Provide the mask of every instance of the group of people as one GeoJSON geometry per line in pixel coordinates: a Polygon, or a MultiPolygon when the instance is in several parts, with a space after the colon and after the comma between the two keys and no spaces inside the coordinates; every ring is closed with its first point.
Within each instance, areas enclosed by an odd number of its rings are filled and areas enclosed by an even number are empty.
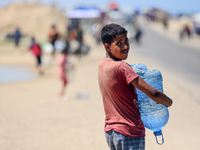
{"type": "MultiPolygon", "coordinates": [[[[64,40],[62,38],[55,24],[52,25],[49,31],[48,36],[48,43],[52,45],[51,57],[53,58],[56,56],[57,52],[56,42],[59,40],[63,40],[64,48],[63,46],[59,51],[57,63],[58,63],[58,76],[60,79],[62,83],[60,94],[59,94],[61,98],[67,99],[67,97],[65,94],[65,90],[67,86],[68,80],[67,75],[67,71],[73,68],[73,65],[69,63],[68,56],[72,54],[79,57],[80,58],[83,53],[87,53],[89,49],[89,47],[85,46],[84,48],[83,43],[84,45],[83,38],[83,31],[81,27],[80,26],[79,22],[76,22],[76,24],[69,24],[69,25],[67,29],[67,35],[65,39],[64,40]]],[[[43,54],[42,49],[40,45],[33,36],[31,39],[30,49],[36,59],[36,67],[39,74],[42,75],[44,74],[44,69],[42,63],[42,56],[43,54]]]]}
{"type": "MultiPolygon", "coordinates": [[[[58,70],[57,69],[58,76],[61,81],[62,85],[61,86],[61,90],[59,94],[60,97],[67,99],[67,98],[65,95],[65,90],[68,82],[67,75],[67,69],[68,71],[71,66],[72,65],[69,65],[68,57],[69,51],[69,46],[68,44],[64,44],[66,45],[60,50],[57,58],[58,70]]],[[[42,62],[43,49],[42,48],[39,42],[36,41],[35,37],[31,37],[31,41],[29,49],[30,49],[35,58],[36,62],[36,68],[40,76],[44,74],[44,68],[42,62]]],[[[53,24],[50,29],[48,35],[48,44],[49,42],[52,46],[51,57],[55,58],[54,57],[56,56],[56,40],[57,42],[60,38],[60,34],[57,29],[55,24],[53,24]]]]}
{"type": "MultiPolygon", "coordinates": [[[[37,70],[40,75],[43,75],[44,71],[44,69],[42,65],[42,60],[43,50],[39,42],[36,41],[35,37],[31,37],[31,41],[30,46],[29,48],[36,59],[36,66],[37,70]]],[[[48,36],[48,41],[52,46],[52,50],[51,55],[54,56],[55,56],[56,48],[55,50],[55,45],[56,39],[57,41],[59,37],[59,33],[57,29],[55,24],[53,24],[50,29],[48,36]]]]}
{"type": "MultiPolygon", "coordinates": [[[[147,83],[139,76],[134,71],[129,64],[123,61],[127,59],[130,46],[127,35],[127,30],[121,26],[117,24],[112,23],[104,26],[101,31],[101,39],[105,49],[106,55],[101,61],[99,65],[98,72],[98,78],[99,86],[104,106],[105,116],[105,128],[104,128],[106,140],[111,150],[145,150],[145,128],[141,119],[139,110],[138,101],[136,90],[136,87],[143,92],[148,96],[155,101],[168,107],[172,105],[172,101],[169,97],[159,90],[152,87],[147,83]]],[[[58,57],[58,63],[59,67],[58,71],[58,75],[62,82],[62,88],[59,96],[64,96],[65,91],[68,81],[66,74],[68,50],[67,49],[63,49],[58,57]]],[[[39,54],[41,54],[41,50],[36,42],[33,37],[31,47],[32,51],[37,59],[38,66],[41,62],[39,54]]],[[[70,38],[74,38],[74,35],[70,35],[70,38]]]]}
{"type": "MultiPolygon", "coordinates": [[[[59,94],[59,96],[65,99],[67,99],[67,97],[65,94],[65,90],[67,86],[68,80],[67,75],[67,71],[73,68],[73,65],[70,64],[67,56],[72,54],[77,56],[80,58],[83,52],[82,53],[83,41],[83,31],[80,26],[78,22],[75,26],[68,26],[67,38],[65,39],[64,40],[62,39],[61,35],[58,30],[55,24],[52,25],[49,31],[48,36],[48,42],[52,47],[51,56],[54,60],[55,55],[56,57],[57,51],[56,42],[59,40],[63,40],[63,42],[64,43],[64,47],[61,47],[63,48],[59,50],[59,53],[57,58],[58,68],[58,76],[61,81],[62,85],[61,90],[59,94]]],[[[36,68],[40,76],[44,74],[44,70],[43,66],[42,61],[43,50],[39,43],[39,42],[36,41],[35,37],[31,37],[31,41],[30,48],[29,48],[34,56],[36,60],[36,68]]]]}
{"type": "MultiPolygon", "coordinates": [[[[105,130],[104,128],[107,143],[111,150],[145,150],[145,129],[141,119],[138,104],[136,89],[137,88],[143,92],[148,96],[155,101],[168,107],[172,105],[172,100],[162,92],[152,87],[136,74],[129,64],[123,61],[127,59],[130,46],[129,45],[129,41],[127,35],[127,30],[121,26],[117,24],[112,23],[104,26],[100,32],[101,36],[101,40],[103,44],[105,49],[106,55],[102,60],[99,65],[98,72],[98,81],[101,94],[104,106],[105,116],[105,130]]],[[[60,53],[58,57],[58,75],[62,83],[62,87],[60,92],[60,96],[63,97],[65,94],[65,90],[68,83],[66,72],[69,68],[68,61],[69,47],[65,47],[60,53]]],[[[31,42],[30,49],[34,55],[36,59],[37,67],[39,73],[43,75],[42,63],[41,59],[42,53],[42,49],[39,44],[33,36],[31,42]]],[[[83,38],[78,26],[75,28],[71,29],[69,33],[69,41],[78,40],[82,41],[80,43],[81,46],[83,38]]],[[[51,55],[55,55],[55,43],[59,36],[55,25],[52,25],[51,30],[49,34],[49,42],[54,46],[54,50],[51,55]]],[[[75,53],[81,53],[78,49],[75,53]]]]}
{"type": "Polygon", "coordinates": [[[67,29],[68,29],[67,40],[67,42],[69,46],[69,51],[70,53],[76,55],[74,56],[78,56],[78,58],[81,58],[81,56],[88,53],[90,49],[90,47],[89,46],[85,44],[84,37],[84,32],[81,26],[80,21],[79,19],[71,19],[69,22],[67,29]]]}

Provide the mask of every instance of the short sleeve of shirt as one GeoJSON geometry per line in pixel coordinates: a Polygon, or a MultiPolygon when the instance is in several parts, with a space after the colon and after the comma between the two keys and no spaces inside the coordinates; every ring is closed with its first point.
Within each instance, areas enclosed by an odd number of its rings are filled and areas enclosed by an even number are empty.
{"type": "Polygon", "coordinates": [[[126,83],[127,84],[128,84],[136,78],[138,77],[138,74],[136,74],[129,64],[128,64],[124,62],[123,61],[119,67],[119,72],[122,76],[124,80],[126,83]]]}

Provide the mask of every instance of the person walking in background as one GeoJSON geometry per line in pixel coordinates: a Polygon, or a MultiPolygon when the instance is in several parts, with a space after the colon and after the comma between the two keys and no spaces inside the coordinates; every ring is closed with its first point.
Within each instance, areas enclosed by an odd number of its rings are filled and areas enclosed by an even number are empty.
{"type": "Polygon", "coordinates": [[[164,15],[166,16],[163,16],[162,21],[163,26],[165,30],[168,30],[168,25],[169,27],[168,23],[168,19],[169,21],[168,15],[164,15]]]}
{"type": "Polygon", "coordinates": [[[101,43],[100,32],[103,26],[103,23],[101,21],[97,20],[92,24],[91,29],[93,36],[95,39],[97,44],[100,44],[101,43]]]}
{"type": "Polygon", "coordinates": [[[70,28],[69,33],[69,39],[68,37],[69,41],[70,49],[72,53],[80,58],[83,52],[82,53],[83,39],[83,31],[81,27],[80,28],[80,24],[79,21],[77,21],[74,27],[70,28]]]}
{"type": "Polygon", "coordinates": [[[185,23],[182,28],[180,32],[180,40],[183,40],[185,37],[190,38],[191,36],[191,30],[189,24],[185,23]]]}
{"type": "Polygon", "coordinates": [[[141,43],[142,31],[138,24],[135,23],[133,26],[135,31],[134,39],[135,39],[136,44],[140,44],[141,43]]]}
{"type": "Polygon", "coordinates": [[[43,73],[42,62],[41,58],[42,60],[41,56],[42,58],[42,50],[40,46],[36,41],[34,37],[31,37],[31,41],[30,50],[31,50],[33,55],[35,56],[36,60],[36,67],[39,74],[42,75],[43,73]]]}
{"type": "Polygon", "coordinates": [[[123,61],[127,59],[129,50],[129,42],[127,36],[127,32],[124,28],[119,25],[115,24],[109,24],[105,25],[101,31],[101,36],[102,42],[106,51],[106,57],[102,59],[99,65],[98,72],[98,78],[99,86],[102,96],[104,106],[105,116],[105,127],[104,129],[107,142],[111,150],[145,150],[145,129],[142,121],[140,115],[137,96],[136,89],[137,88],[143,92],[148,96],[155,101],[168,107],[172,105],[172,100],[168,97],[162,92],[152,87],[136,74],[129,64],[123,61]]]}
{"type": "Polygon", "coordinates": [[[80,58],[82,54],[81,47],[82,49],[83,41],[83,31],[81,27],[80,28],[80,24],[77,24],[76,29],[77,34],[75,35],[77,35],[76,39],[79,43],[79,46],[76,52],[75,51],[75,55],[76,55],[80,58]]]}
{"type": "Polygon", "coordinates": [[[53,24],[50,29],[49,33],[48,34],[48,42],[50,42],[51,43],[53,47],[52,56],[55,56],[55,49],[56,51],[55,47],[55,43],[58,39],[59,38],[59,34],[55,24],[53,24]]]}
{"type": "Polygon", "coordinates": [[[58,76],[60,79],[62,83],[62,87],[59,95],[66,100],[67,100],[67,97],[63,94],[65,94],[65,90],[68,82],[67,74],[68,64],[67,56],[68,58],[68,50],[64,49],[65,50],[62,50],[58,57],[58,76]]]}
{"type": "Polygon", "coordinates": [[[16,27],[15,32],[14,30],[13,36],[15,47],[18,47],[20,43],[21,37],[22,39],[22,34],[19,28],[20,27],[16,27]]]}
{"type": "Polygon", "coordinates": [[[77,40],[77,31],[75,27],[71,28],[70,27],[69,33],[69,37],[68,37],[70,49],[70,52],[73,54],[75,54],[78,49],[80,45],[80,44],[77,40]]]}

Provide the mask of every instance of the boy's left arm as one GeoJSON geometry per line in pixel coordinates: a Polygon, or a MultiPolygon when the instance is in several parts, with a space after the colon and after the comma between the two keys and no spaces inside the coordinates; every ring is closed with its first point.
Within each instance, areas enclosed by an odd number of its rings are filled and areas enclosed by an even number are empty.
{"type": "Polygon", "coordinates": [[[155,101],[159,103],[168,106],[166,107],[170,107],[172,104],[172,100],[162,92],[159,90],[152,87],[140,77],[138,77],[136,78],[130,82],[133,86],[137,88],[143,92],[148,96],[155,101]]]}

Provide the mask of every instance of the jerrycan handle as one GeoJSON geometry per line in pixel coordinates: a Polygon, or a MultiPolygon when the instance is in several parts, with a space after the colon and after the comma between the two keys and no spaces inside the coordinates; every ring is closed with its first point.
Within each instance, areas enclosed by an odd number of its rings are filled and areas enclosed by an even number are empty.
{"type": "Polygon", "coordinates": [[[162,145],[164,142],[164,138],[162,132],[162,130],[158,130],[160,131],[154,131],[154,133],[156,140],[157,144],[162,145]],[[158,136],[162,136],[162,142],[160,142],[162,143],[158,142],[158,136]]]}

